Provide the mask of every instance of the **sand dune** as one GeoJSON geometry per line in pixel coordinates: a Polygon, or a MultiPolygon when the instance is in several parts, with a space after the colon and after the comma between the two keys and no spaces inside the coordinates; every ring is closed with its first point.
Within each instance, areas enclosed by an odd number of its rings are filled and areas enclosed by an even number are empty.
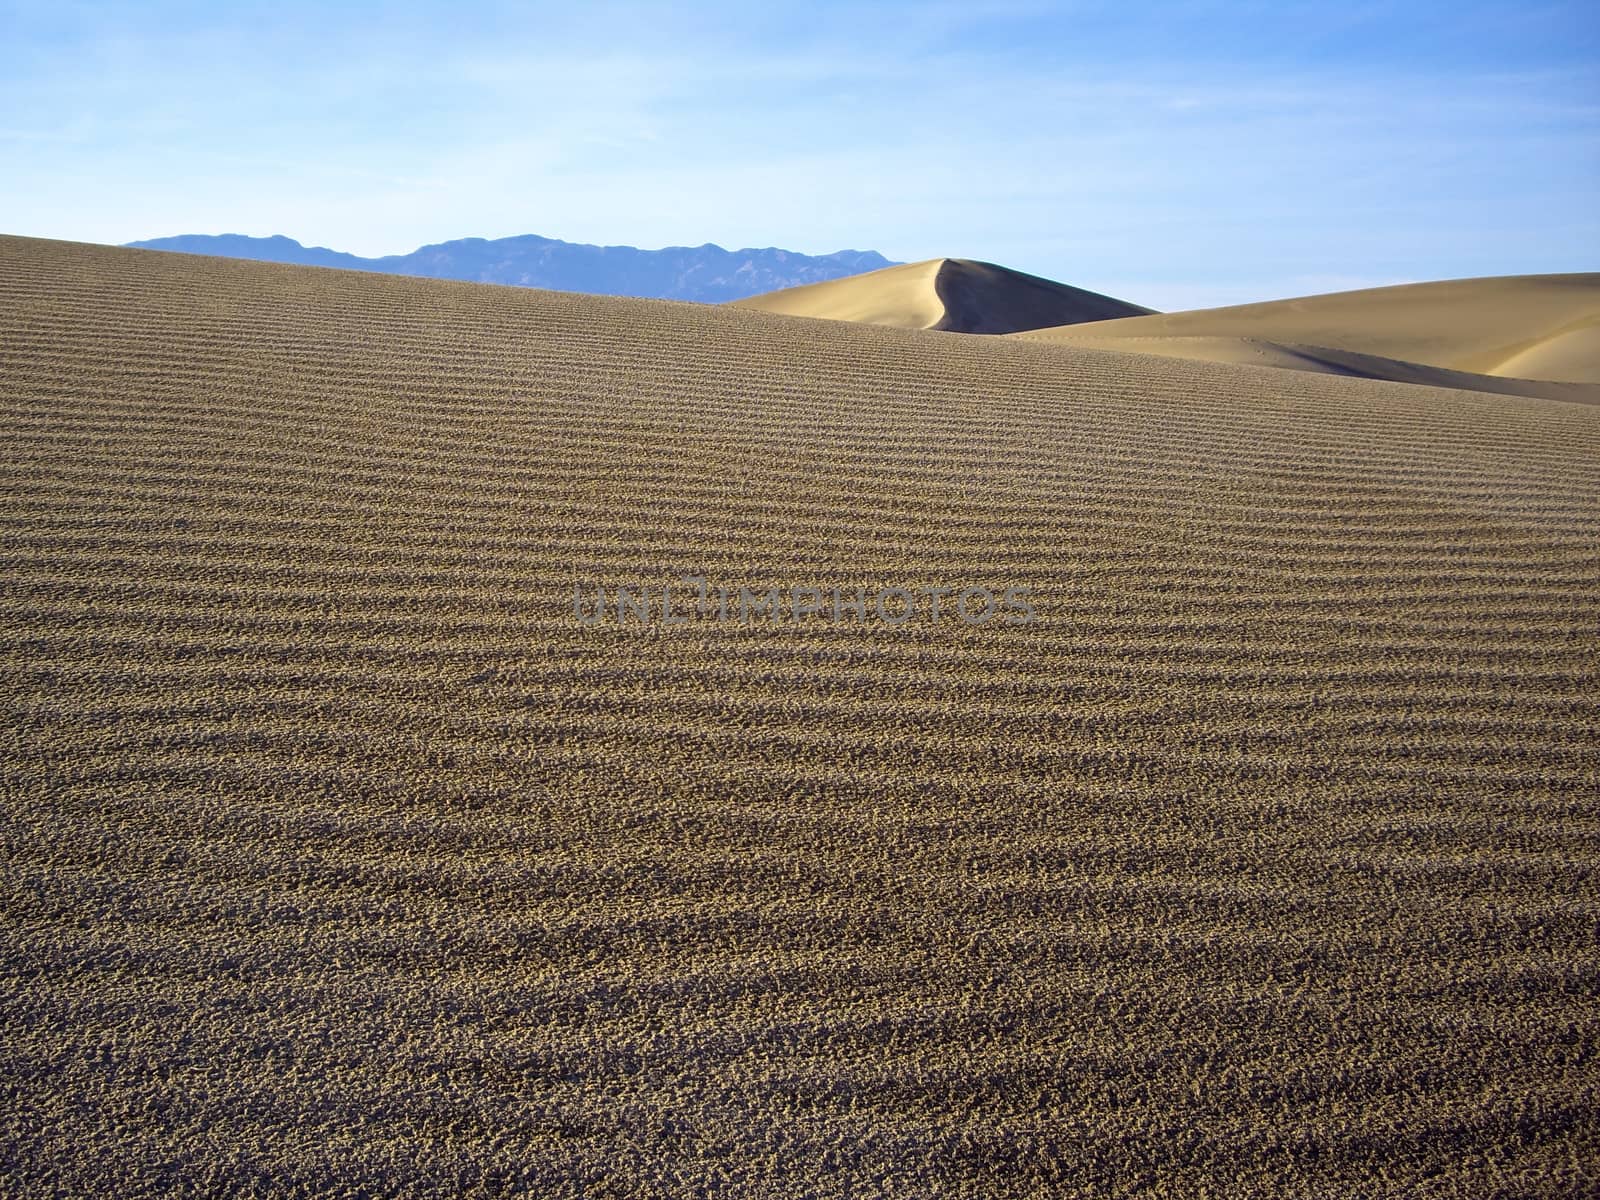
{"type": "Polygon", "coordinates": [[[1092,1196],[1134,1194],[1388,1197],[1592,1194],[1600,1145],[1595,875],[1600,869],[1600,407],[773,314],[0,238],[0,707],[0,1026],[5,1029],[3,1195],[1092,1196]],[[571,608],[574,583],[654,587],[688,573],[738,586],[1031,587],[1034,623],[719,621],[584,624],[571,608]]]}
{"type": "Polygon", "coordinates": [[[1076,326],[1019,333],[1020,338],[1108,347],[1123,339],[1138,339],[1141,352],[1248,362],[1257,350],[1276,365],[1310,368],[1319,351],[1337,351],[1472,374],[1600,384],[1600,273],[1459,280],[1355,291],[1298,299],[1106,321],[1091,328],[1076,326]],[[1151,339],[1176,338],[1163,350],[1151,339]],[[1300,347],[1314,350],[1302,357],[1300,347]]]}
{"type": "Polygon", "coordinates": [[[1152,310],[1108,297],[986,263],[946,258],[898,266],[837,280],[782,290],[735,302],[732,306],[797,316],[832,319],[913,329],[993,334],[1144,315],[1152,310]]]}
{"type": "MultiPolygon", "coordinates": [[[[1306,371],[1315,373],[1593,404],[1600,403],[1600,384],[1558,382],[1462,372],[1333,348],[1264,340],[1251,337],[1192,336],[1132,336],[1111,331],[1097,336],[1097,326],[1085,326],[1082,331],[1042,340],[1061,345],[1203,361],[1306,371]]],[[[1538,361],[1549,365],[1571,360],[1546,352],[1538,361]]]]}

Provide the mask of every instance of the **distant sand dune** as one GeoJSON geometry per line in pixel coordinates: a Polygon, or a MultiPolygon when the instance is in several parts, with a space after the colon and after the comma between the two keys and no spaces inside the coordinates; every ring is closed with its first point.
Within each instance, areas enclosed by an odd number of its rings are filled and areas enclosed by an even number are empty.
{"type": "Polygon", "coordinates": [[[1360,378],[1585,403],[1600,403],[1600,385],[1505,377],[1452,370],[1334,348],[1242,337],[1200,336],[1151,337],[1106,335],[1096,336],[1097,325],[1089,325],[1077,336],[1047,339],[1060,345],[1219,363],[1262,366],[1360,378]]]}
{"type": "Polygon", "coordinates": [[[1022,339],[1202,361],[1248,365],[1588,403],[1600,402],[1600,275],[1524,276],[1415,284],[1189,312],[1159,314],[1116,299],[984,263],[949,258],[929,260],[751,298],[732,305],[790,315],[917,329],[980,334],[1012,334],[1022,339]]]}
{"type": "Polygon", "coordinates": [[[984,334],[995,334],[1148,315],[1152,310],[1092,292],[982,262],[947,258],[902,265],[842,279],[787,289],[735,302],[733,306],[791,315],[918,329],[984,334]]]}
{"type": "MultiPolygon", "coordinates": [[[[1259,361],[1302,369],[1330,369],[1340,351],[1469,374],[1600,384],[1600,273],[1455,280],[1362,290],[1289,300],[1148,316],[1018,333],[1028,339],[1117,349],[1123,341],[1138,340],[1140,352],[1232,362],[1259,361]],[[1267,350],[1267,346],[1318,348],[1311,356],[1267,350]],[[1172,339],[1168,347],[1158,347],[1153,339],[1172,339]]],[[[1439,378],[1412,371],[1378,376],[1412,382],[1443,383],[1439,378]]],[[[1350,373],[1365,374],[1373,363],[1350,373]]],[[[1443,386],[1476,386],[1460,381],[1443,386]]]]}

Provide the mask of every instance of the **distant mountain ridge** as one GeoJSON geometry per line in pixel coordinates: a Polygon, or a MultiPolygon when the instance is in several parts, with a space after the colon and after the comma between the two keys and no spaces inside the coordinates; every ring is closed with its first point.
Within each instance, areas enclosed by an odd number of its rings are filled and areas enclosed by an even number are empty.
{"type": "Polygon", "coordinates": [[[846,250],[816,257],[775,248],[727,250],[714,244],[646,250],[633,247],[574,244],[530,234],[499,239],[467,238],[424,246],[408,254],[366,258],[321,247],[307,247],[286,236],[259,237],[225,234],[174,236],[127,243],[137,248],[598,294],[719,303],[804,284],[820,282],[896,265],[877,252],[846,250]]]}

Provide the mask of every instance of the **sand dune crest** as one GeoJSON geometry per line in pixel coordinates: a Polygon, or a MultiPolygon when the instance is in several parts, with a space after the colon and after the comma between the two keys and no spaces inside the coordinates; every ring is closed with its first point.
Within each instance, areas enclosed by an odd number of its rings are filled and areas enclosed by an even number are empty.
{"type": "Polygon", "coordinates": [[[949,332],[995,334],[1147,315],[1153,311],[1124,301],[991,264],[963,259],[943,258],[899,266],[847,278],[793,288],[735,302],[732,306],[792,315],[949,332]]]}

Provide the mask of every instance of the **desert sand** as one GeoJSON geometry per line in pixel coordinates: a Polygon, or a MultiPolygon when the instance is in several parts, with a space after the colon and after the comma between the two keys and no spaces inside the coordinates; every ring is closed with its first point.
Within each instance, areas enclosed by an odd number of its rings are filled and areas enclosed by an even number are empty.
{"type": "MultiPolygon", "coordinates": [[[[0,1193],[15,1195],[1057,1196],[1202,1195],[1435,1197],[1592,1194],[1600,1178],[1600,903],[1600,409],[1594,405],[916,329],[9,238],[0,240],[0,569],[2,1137],[0,1193]],[[737,583],[1030,587],[1036,622],[582,624],[570,605],[574,583],[653,585],[688,574],[737,583]]],[[[1489,355],[1471,333],[1393,333],[1393,354],[1485,372],[1543,348],[1563,362],[1579,285],[1551,285],[1544,315],[1509,314],[1489,355]]],[[[924,300],[936,267],[901,272],[924,300]]],[[[935,306],[882,311],[938,326],[935,306]]]]}
{"type": "Polygon", "coordinates": [[[1116,299],[986,263],[946,258],[893,267],[846,278],[782,290],[731,303],[735,307],[792,315],[918,329],[983,334],[1002,334],[1082,322],[1143,316],[1151,310],[1116,299]]]}
{"type": "MultiPolygon", "coordinates": [[[[1226,362],[1242,362],[1488,390],[1509,390],[1507,386],[1461,378],[1468,374],[1535,381],[1600,383],[1600,274],[1576,274],[1473,279],[1360,290],[1298,299],[1140,317],[1019,333],[1023,338],[1226,362]],[[1420,368],[1458,373],[1454,377],[1420,368]]],[[[1594,390],[1565,392],[1516,385],[1524,393],[1576,398],[1598,395],[1594,390]]]]}

